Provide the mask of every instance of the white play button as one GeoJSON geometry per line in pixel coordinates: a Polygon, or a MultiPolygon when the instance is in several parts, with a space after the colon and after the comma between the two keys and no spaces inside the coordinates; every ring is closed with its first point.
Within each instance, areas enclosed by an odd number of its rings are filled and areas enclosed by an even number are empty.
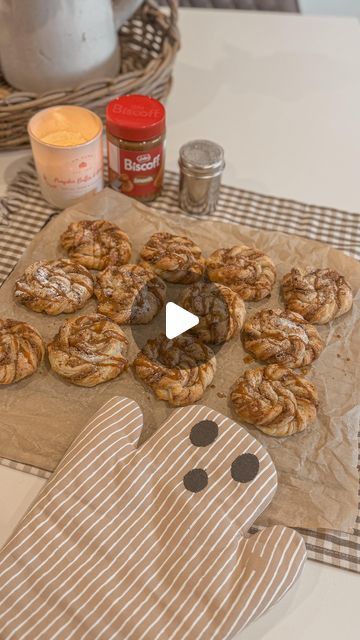
{"type": "Polygon", "coordinates": [[[199,323],[199,318],[195,315],[172,302],[168,302],[166,305],[166,336],[168,339],[172,339],[180,335],[195,326],[199,323]]]}

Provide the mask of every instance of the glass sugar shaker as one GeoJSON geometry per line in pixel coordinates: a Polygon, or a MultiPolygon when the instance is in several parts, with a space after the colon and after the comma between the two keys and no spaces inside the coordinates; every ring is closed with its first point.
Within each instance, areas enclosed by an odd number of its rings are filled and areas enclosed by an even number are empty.
{"type": "Polygon", "coordinates": [[[201,215],[209,214],[215,210],[217,205],[220,189],[222,172],[225,166],[223,148],[217,143],[207,140],[193,140],[183,145],[180,149],[179,156],[180,178],[179,205],[181,209],[186,212],[201,215]]]}

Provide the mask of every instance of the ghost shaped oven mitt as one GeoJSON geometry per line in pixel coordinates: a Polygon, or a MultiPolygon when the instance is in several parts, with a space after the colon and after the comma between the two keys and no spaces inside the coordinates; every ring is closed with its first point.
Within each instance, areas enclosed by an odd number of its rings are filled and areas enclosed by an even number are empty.
{"type": "Polygon", "coordinates": [[[281,526],[274,526],[249,536],[249,527],[270,502],[277,485],[275,468],[265,449],[244,429],[228,418],[206,407],[197,405],[176,410],[148,441],[136,450],[136,446],[142,426],[142,415],[137,403],[118,396],[105,404],[75,440],[36,502],[0,554],[0,639],[41,640],[102,639],[111,640],[189,640],[228,639],[280,599],[300,574],[306,556],[303,540],[295,531],[281,526]]]}

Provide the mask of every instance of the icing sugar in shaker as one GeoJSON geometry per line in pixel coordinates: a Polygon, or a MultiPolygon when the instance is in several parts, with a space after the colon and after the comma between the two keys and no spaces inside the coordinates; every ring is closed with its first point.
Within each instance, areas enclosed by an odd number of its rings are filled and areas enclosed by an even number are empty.
{"type": "Polygon", "coordinates": [[[221,182],[221,176],[225,165],[223,148],[216,143],[208,140],[193,140],[183,145],[180,149],[179,156],[180,178],[179,205],[181,209],[189,213],[205,215],[215,211],[219,195],[221,182]]]}

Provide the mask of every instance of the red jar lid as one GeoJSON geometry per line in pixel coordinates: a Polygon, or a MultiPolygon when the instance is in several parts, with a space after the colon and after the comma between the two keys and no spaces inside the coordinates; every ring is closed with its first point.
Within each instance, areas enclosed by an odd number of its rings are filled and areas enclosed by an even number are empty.
{"type": "Polygon", "coordinates": [[[135,141],[147,141],[161,135],[165,132],[165,110],[163,105],[159,101],[148,96],[138,95],[127,95],[116,98],[108,103],[106,110],[106,120],[107,130],[114,136],[124,140],[135,141]]]}

